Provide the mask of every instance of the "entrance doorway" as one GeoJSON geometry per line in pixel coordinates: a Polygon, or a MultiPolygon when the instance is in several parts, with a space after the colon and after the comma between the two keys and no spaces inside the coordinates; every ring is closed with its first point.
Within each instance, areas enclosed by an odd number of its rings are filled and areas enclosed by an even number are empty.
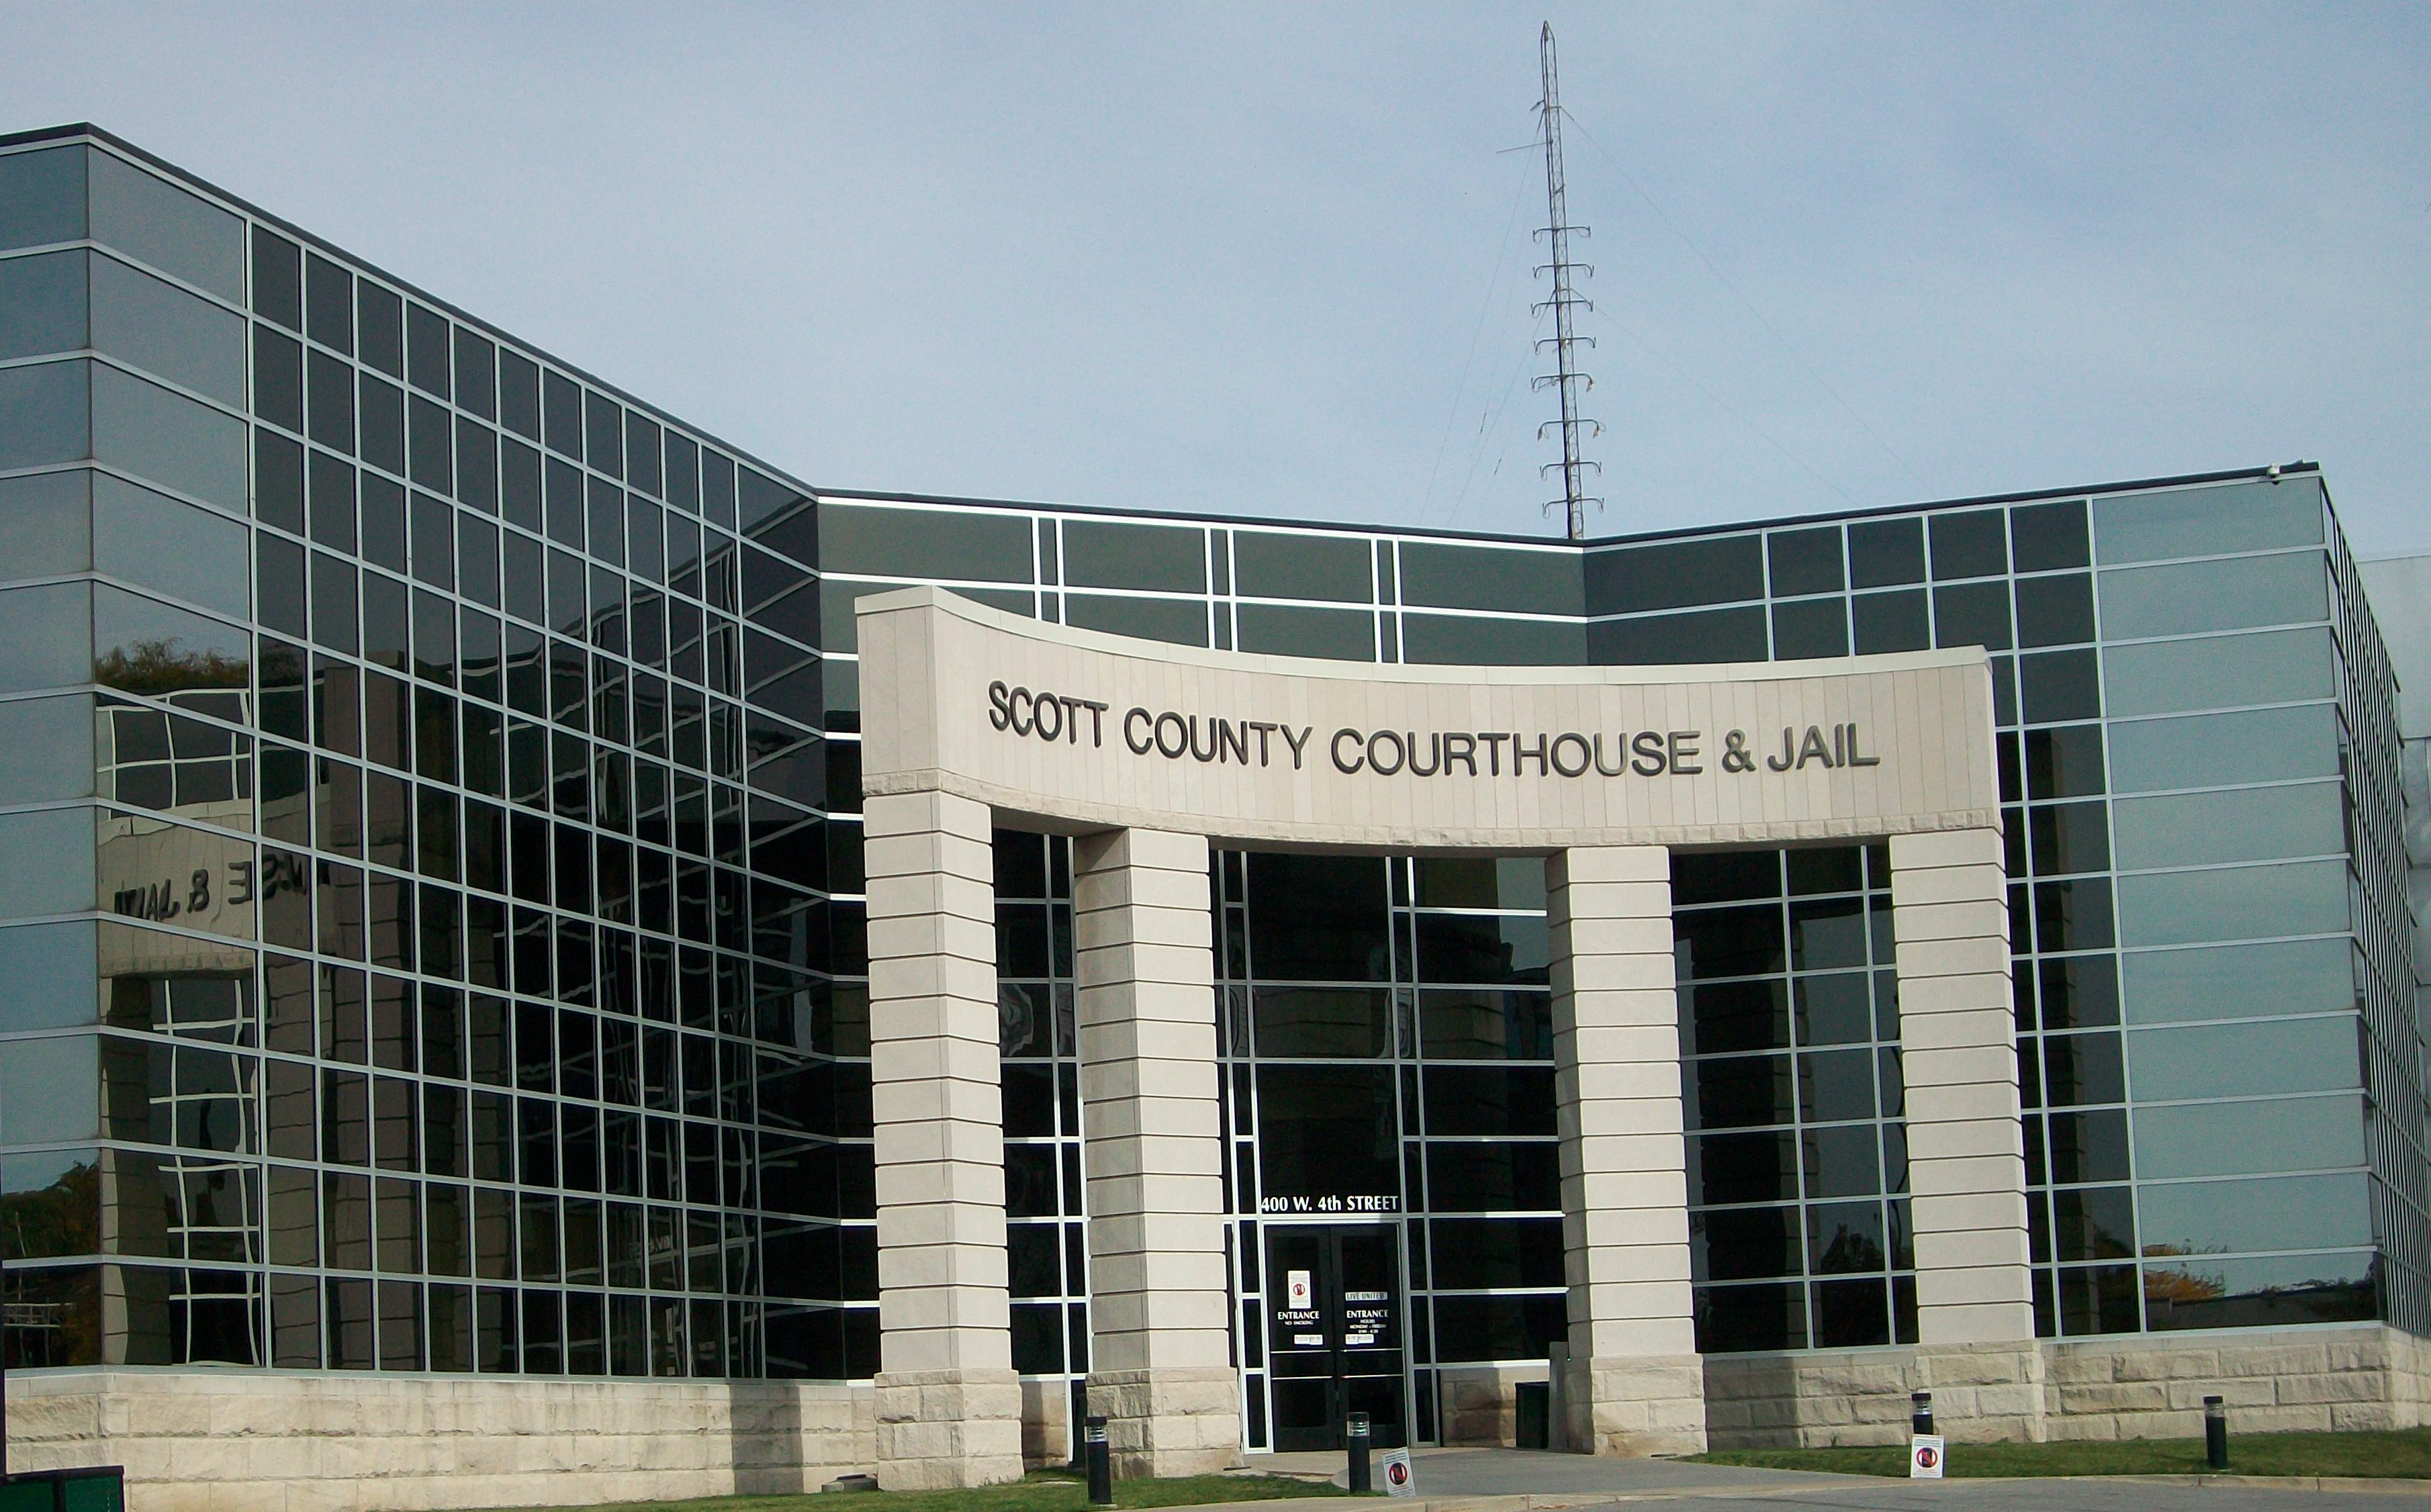
{"type": "Polygon", "coordinates": [[[1349,1412],[1367,1413],[1374,1448],[1406,1446],[1406,1378],[1398,1225],[1329,1225],[1268,1224],[1266,1232],[1269,1371],[1275,1448],[1283,1452],[1345,1448],[1344,1429],[1349,1412]]]}

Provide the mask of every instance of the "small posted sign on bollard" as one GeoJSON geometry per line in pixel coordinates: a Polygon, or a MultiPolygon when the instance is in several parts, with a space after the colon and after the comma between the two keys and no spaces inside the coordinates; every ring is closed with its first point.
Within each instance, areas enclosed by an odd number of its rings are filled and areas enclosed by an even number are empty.
{"type": "Polygon", "coordinates": [[[1943,1479],[1946,1457],[1946,1440],[1935,1432],[1930,1391],[1912,1392],[1911,1439],[1909,1479],[1943,1479]]]}
{"type": "Polygon", "coordinates": [[[1389,1497],[1404,1498],[1416,1496],[1409,1452],[1406,1448],[1395,1448],[1384,1451],[1381,1460],[1385,1489],[1389,1497]]]}
{"type": "Polygon", "coordinates": [[[1913,1479],[1938,1479],[1944,1477],[1945,1441],[1941,1436],[1912,1436],[1909,1477],[1913,1479]]]}

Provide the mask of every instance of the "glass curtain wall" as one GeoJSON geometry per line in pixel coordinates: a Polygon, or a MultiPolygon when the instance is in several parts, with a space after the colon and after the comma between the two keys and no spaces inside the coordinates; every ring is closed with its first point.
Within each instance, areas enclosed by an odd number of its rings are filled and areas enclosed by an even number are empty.
{"type": "Polygon", "coordinates": [[[171,183],[107,146],[73,142],[0,156],[8,254],[0,259],[0,385],[11,389],[0,469],[10,575],[38,581],[0,595],[15,655],[0,694],[87,684],[81,692],[0,703],[0,725],[90,756],[8,776],[7,848],[81,874],[12,891],[0,914],[41,922],[3,929],[11,1361],[593,1374],[868,1374],[876,1345],[863,998],[830,978],[862,970],[858,908],[829,906],[813,521],[806,495],[330,251],[171,183]]]}

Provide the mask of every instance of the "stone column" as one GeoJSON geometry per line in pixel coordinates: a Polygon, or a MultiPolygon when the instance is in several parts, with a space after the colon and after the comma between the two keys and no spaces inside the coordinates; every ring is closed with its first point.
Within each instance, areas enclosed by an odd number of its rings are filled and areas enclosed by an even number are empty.
{"type": "Polygon", "coordinates": [[[1018,1480],[1023,1473],[1019,1385],[1011,1368],[990,808],[970,800],[936,792],[868,797],[864,805],[873,1099],[880,1293],[881,1369],[876,1379],[877,1476],[886,1490],[959,1487],[1018,1480]]]}
{"type": "Polygon", "coordinates": [[[2044,1436],[2043,1371],[2033,1317],[2004,872],[2000,833],[1988,828],[1892,836],[1889,844],[1919,1322],[1917,1386],[1934,1391],[1936,1419],[1955,1437],[2041,1439],[2044,1436]]]}
{"type": "Polygon", "coordinates": [[[1607,1455],[1703,1453],[1707,1445],[1702,1366],[1694,1336],[1668,851],[1661,846],[1574,848],[1547,862],[1570,1362],[1566,1389],[1568,1441],[1574,1448],[1607,1455]]]}
{"type": "Polygon", "coordinates": [[[1216,1048],[1207,840],[1200,836],[1130,828],[1076,839],[1074,878],[1078,1030],[1085,1153],[1093,1353],[1087,1386],[1090,1413],[1105,1417],[1117,1474],[1169,1476],[1208,1472],[1241,1464],[1235,1374],[1229,1358],[1229,1301],[1221,1217],[1223,1151],[1216,1048]]]}

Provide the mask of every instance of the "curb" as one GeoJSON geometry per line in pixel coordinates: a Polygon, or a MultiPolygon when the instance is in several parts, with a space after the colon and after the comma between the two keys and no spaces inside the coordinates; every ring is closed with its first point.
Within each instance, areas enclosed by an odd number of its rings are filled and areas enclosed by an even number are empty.
{"type": "MultiPolygon", "coordinates": [[[[2046,1479],[2118,1484],[2167,1485],[2225,1489],[2256,1488],[2306,1490],[2328,1493],[2352,1493],[2431,1495],[2431,1479],[2278,1475],[2240,1475],[2232,1471],[2219,1474],[2174,1474],[2051,1477],[2046,1479]]],[[[2017,1480],[2034,1477],[1968,1477],[1977,1481],[2017,1480]]]]}
{"type": "MultiPolygon", "coordinates": [[[[1521,1493],[1406,1499],[1392,1504],[1395,1512],[1559,1512],[1620,1504],[1725,1498],[1762,1499],[1808,1493],[1818,1488],[1814,1482],[1664,1487],[1549,1493],[1521,1493]]],[[[2025,1481],[2185,1487],[2217,1490],[2282,1489],[2318,1492],[2431,1496],[2431,1479],[2176,1473],[2141,1475],[1953,1477],[1939,1484],[1950,1487],[2011,1486],[2025,1481]]],[[[1278,1512],[1300,1500],[1288,1498],[1203,1504],[1165,1509],[1161,1512],[1278,1512]]],[[[1807,1472],[1838,1487],[1869,1483],[1907,1484],[1900,1477],[1849,1475],[1834,1472],[1807,1472]]]]}

